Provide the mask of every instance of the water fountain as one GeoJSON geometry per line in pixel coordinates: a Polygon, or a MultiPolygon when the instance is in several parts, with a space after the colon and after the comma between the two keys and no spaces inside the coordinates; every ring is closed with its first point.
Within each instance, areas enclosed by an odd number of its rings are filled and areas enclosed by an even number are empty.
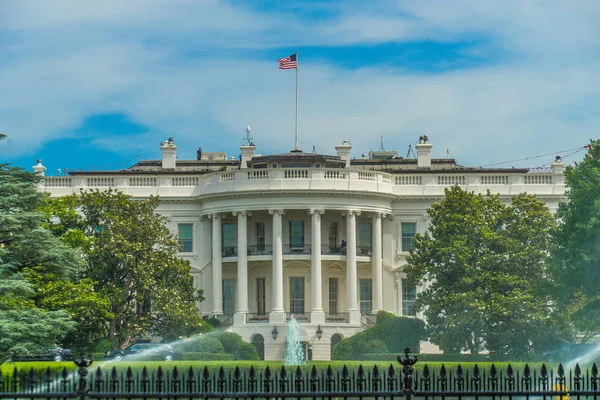
{"type": "Polygon", "coordinates": [[[288,329],[286,338],[286,342],[284,360],[284,366],[290,366],[305,365],[306,361],[303,343],[299,339],[299,325],[293,314],[288,323],[288,329]]]}

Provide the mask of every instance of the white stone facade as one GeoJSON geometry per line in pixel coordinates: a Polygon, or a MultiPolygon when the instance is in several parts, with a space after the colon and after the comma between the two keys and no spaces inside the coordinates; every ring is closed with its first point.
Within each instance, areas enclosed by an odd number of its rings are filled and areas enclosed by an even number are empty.
{"type": "MultiPolygon", "coordinates": [[[[452,160],[431,159],[431,145],[421,138],[417,159],[351,160],[349,142],[338,146],[338,156],[324,156],[295,153],[253,158],[254,144],[243,146],[243,161],[223,159],[217,160],[176,161],[174,141],[162,144],[163,160],[142,163],[126,170],[97,172],[93,171],[73,173],[69,176],[45,177],[41,189],[56,197],[78,192],[82,189],[116,189],[139,199],[158,194],[162,200],[158,212],[169,218],[170,227],[182,240],[181,257],[190,261],[196,287],[204,289],[206,300],[201,305],[202,315],[218,315],[249,343],[263,338],[265,359],[282,359],[288,318],[296,313],[314,360],[330,360],[332,342],[352,335],[373,321],[369,315],[381,309],[400,315],[406,314],[412,300],[403,291],[403,266],[412,234],[426,231],[428,223],[426,208],[443,198],[445,189],[456,184],[469,191],[485,193],[489,190],[507,200],[519,193],[536,194],[553,211],[564,198],[563,164],[558,159],[549,171],[535,173],[521,169],[502,169],[486,170],[461,167],[452,160]],[[277,339],[272,338],[275,326],[278,332],[277,339]]],[[[435,351],[435,347],[424,343],[421,352],[435,351]]]]}

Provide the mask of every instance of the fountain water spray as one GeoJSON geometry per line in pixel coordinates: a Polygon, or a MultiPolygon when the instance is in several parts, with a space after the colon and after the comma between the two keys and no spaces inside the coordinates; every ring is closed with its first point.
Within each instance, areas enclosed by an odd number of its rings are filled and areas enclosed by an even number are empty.
{"type": "Polygon", "coordinates": [[[288,323],[288,328],[286,340],[284,363],[285,366],[305,365],[306,362],[303,343],[298,339],[299,332],[299,328],[298,323],[293,314],[288,323]]]}

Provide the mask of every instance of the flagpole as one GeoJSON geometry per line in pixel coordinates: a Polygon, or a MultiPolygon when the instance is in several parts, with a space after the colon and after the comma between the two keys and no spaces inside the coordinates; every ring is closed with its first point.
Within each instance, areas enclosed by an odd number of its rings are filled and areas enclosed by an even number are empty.
{"type": "Polygon", "coordinates": [[[299,65],[298,54],[298,50],[296,53],[296,99],[295,120],[295,146],[294,150],[298,152],[300,151],[299,147],[298,138],[298,73],[299,65]]]}

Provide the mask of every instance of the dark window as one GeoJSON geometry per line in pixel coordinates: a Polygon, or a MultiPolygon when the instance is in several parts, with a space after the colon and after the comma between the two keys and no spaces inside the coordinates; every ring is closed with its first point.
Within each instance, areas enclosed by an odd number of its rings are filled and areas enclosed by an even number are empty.
{"type": "Polygon", "coordinates": [[[416,298],[416,294],[417,290],[415,285],[410,285],[408,279],[402,279],[402,316],[416,316],[415,302],[416,298]]]}
{"type": "Polygon", "coordinates": [[[407,252],[412,249],[414,249],[414,238],[416,234],[416,223],[402,223],[401,242],[402,247],[401,251],[407,252]]]}
{"type": "Polygon", "coordinates": [[[304,248],[304,221],[290,221],[290,248],[304,248]]]}
{"type": "Polygon", "coordinates": [[[236,241],[235,234],[235,224],[229,223],[222,223],[222,249],[224,254],[230,256],[235,254],[235,244],[236,246],[235,239],[236,241]]]}
{"type": "Polygon", "coordinates": [[[329,278],[329,315],[337,315],[338,311],[338,278],[329,278]]]}
{"type": "Polygon", "coordinates": [[[304,314],[304,277],[290,277],[290,313],[299,315],[304,314]]]}
{"type": "Polygon", "coordinates": [[[257,278],[257,311],[258,315],[265,315],[266,311],[266,297],[265,282],[265,278],[257,278]]]}
{"type": "Polygon", "coordinates": [[[179,252],[183,253],[186,252],[193,252],[193,224],[178,224],[178,234],[179,248],[179,252]]]}
{"type": "Polygon", "coordinates": [[[360,279],[359,282],[360,307],[360,312],[364,315],[368,315],[372,314],[372,279],[360,279]]]}

